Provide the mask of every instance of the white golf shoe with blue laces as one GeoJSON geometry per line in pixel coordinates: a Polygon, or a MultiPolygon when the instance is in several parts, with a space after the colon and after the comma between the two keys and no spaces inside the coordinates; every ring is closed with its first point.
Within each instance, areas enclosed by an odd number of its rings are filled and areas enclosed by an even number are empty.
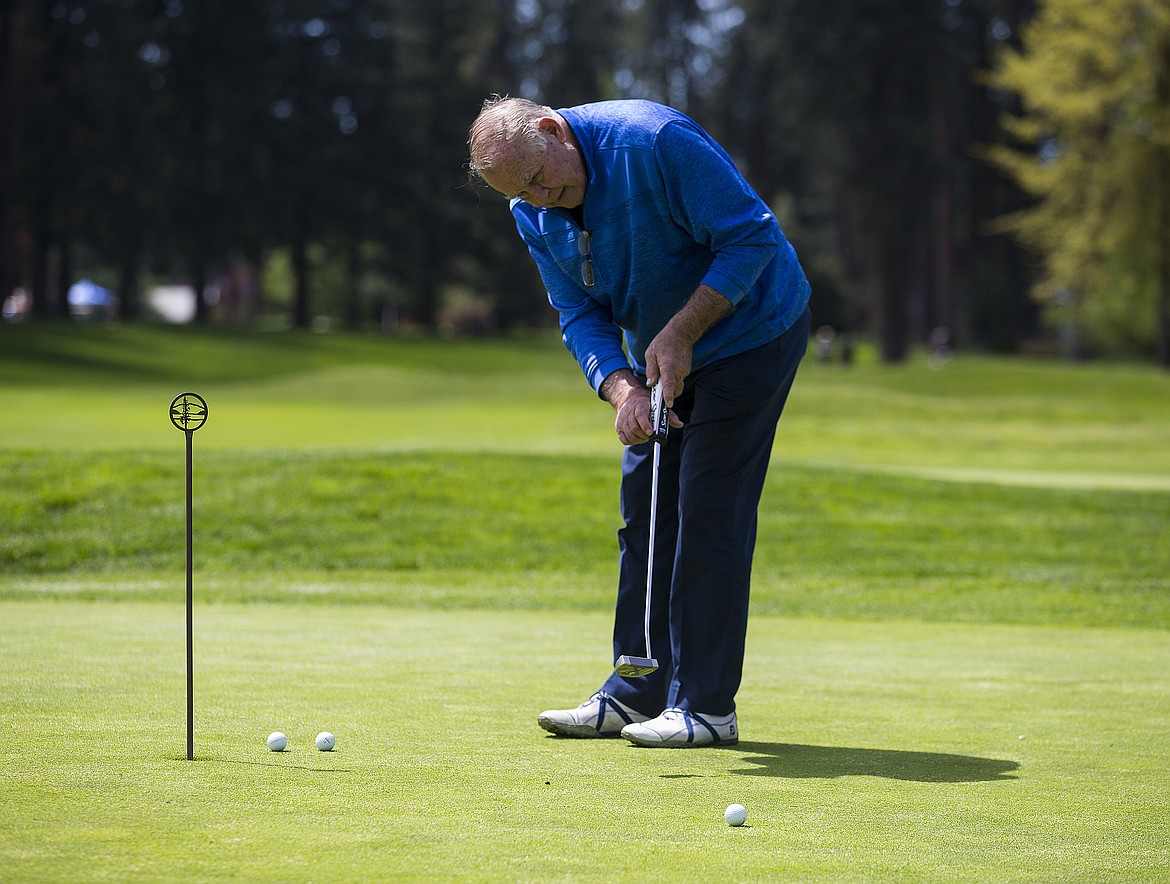
{"type": "Polygon", "coordinates": [[[544,729],[556,735],[587,738],[618,736],[624,726],[646,721],[648,717],[631,709],[602,691],[598,691],[576,709],[544,711],[538,717],[538,724],[544,729]]]}
{"type": "Polygon", "coordinates": [[[704,715],[676,708],[666,710],[656,718],[642,722],[631,723],[622,729],[621,736],[638,746],[669,748],[690,748],[713,745],[733,745],[738,742],[738,731],[735,711],[725,716],[704,715]]]}

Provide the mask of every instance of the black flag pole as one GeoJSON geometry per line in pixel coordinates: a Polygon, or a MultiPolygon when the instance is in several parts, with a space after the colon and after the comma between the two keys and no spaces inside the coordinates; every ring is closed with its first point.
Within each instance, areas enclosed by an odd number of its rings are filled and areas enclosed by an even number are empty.
{"type": "Polygon", "coordinates": [[[207,422],[208,410],[205,400],[197,394],[188,392],[175,397],[170,406],[170,418],[175,427],[183,431],[186,439],[186,645],[187,691],[187,760],[194,760],[193,642],[193,518],[192,469],[193,433],[207,422]]]}

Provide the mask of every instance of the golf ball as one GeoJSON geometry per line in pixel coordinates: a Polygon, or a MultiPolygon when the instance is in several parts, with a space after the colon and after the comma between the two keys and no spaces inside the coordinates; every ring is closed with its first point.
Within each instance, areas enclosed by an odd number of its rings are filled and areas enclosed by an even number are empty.
{"type": "Polygon", "coordinates": [[[728,806],[724,813],[724,818],[728,825],[734,827],[742,826],[747,821],[747,810],[743,805],[736,803],[728,806]]]}
{"type": "Polygon", "coordinates": [[[322,751],[331,751],[334,747],[336,743],[334,735],[328,732],[322,732],[317,735],[315,741],[316,747],[322,751]]]}
{"type": "Polygon", "coordinates": [[[286,748],[288,741],[286,735],[281,732],[274,732],[267,737],[267,745],[270,750],[276,752],[282,751],[286,748]]]}

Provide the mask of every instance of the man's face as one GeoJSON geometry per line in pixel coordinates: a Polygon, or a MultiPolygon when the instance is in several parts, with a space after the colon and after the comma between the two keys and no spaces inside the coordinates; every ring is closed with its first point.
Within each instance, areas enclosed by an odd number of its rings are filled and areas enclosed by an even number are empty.
{"type": "Polygon", "coordinates": [[[539,128],[544,141],[544,151],[526,151],[505,147],[503,155],[483,177],[491,187],[509,197],[517,197],[534,207],[543,208],[558,207],[572,209],[583,203],[587,181],[584,163],[566,128],[556,120],[549,118],[540,121],[539,128]]]}

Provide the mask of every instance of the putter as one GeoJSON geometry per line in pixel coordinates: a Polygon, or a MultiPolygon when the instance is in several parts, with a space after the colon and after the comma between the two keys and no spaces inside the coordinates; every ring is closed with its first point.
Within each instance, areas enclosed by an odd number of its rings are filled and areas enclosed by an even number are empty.
{"type": "Polygon", "coordinates": [[[650,419],[654,429],[651,438],[654,442],[647,571],[644,619],[645,657],[621,655],[615,663],[615,673],[623,677],[641,677],[658,670],[658,662],[653,656],[651,646],[651,611],[657,502],[658,475],[662,442],[666,439],[668,431],[668,410],[665,406],[661,380],[653,388],[651,399],[650,419]]]}

